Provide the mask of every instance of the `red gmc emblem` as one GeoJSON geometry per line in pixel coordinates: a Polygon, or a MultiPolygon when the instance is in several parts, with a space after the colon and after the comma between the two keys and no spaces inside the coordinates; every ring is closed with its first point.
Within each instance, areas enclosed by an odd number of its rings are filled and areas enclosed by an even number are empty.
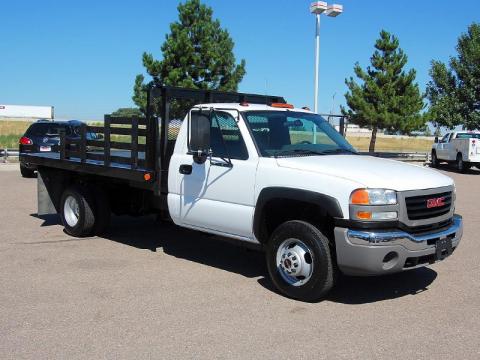
{"type": "Polygon", "coordinates": [[[427,208],[431,208],[440,207],[445,205],[445,197],[441,197],[437,198],[427,199],[427,208]]]}

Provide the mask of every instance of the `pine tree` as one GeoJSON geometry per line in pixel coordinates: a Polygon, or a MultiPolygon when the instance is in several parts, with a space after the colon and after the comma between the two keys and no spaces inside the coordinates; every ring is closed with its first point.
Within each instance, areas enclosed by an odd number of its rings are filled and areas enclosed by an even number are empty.
{"type": "Polygon", "coordinates": [[[416,73],[414,69],[405,72],[404,68],[407,63],[407,56],[399,46],[399,39],[382,29],[379,39],[375,42],[375,50],[370,60],[372,65],[363,70],[357,61],[354,68],[355,75],[361,80],[361,84],[356,83],[352,76],[344,81],[350,90],[345,94],[348,109],[342,108],[342,113],[348,116],[350,122],[370,128],[372,132],[369,151],[373,152],[375,148],[376,137],[378,129],[384,129],[390,132],[397,132],[408,134],[415,130],[423,129],[425,123],[425,119],[420,112],[424,108],[423,99],[418,86],[415,82],[416,73]]]}
{"type": "Polygon", "coordinates": [[[460,35],[456,49],[458,53],[457,57],[451,57],[449,64],[450,69],[443,63],[439,61],[432,61],[432,65],[430,71],[430,75],[432,79],[427,86],[427,96],[430,102],[429,117],[437,124],[451,128],[460,125],[467,129],[476,129],[480,128],[480,24],[474,23],[468,27],[467,33],[460,35]]]}
{"type": "Polygon", "coordinates": [[[139,117],[143,116],[142,112],[137,108],[120,108],[110,114],[113,117],[139,117]]]}
{"type": "MultiPolygon", "coordinates": [[[[213,10],[198,0],[188,0],[178,6],[179,19],[170,25],[171,33],[167,35],[164,43],[161,48],[163,55],[163,60],[155,60],[152,54],[143,53],[143,63],[147,72],[156,84],[175,86],[197,89],[206,89],[230,91],[237,91],[239,85],[245,74],[245,59],[237,65],[233,52],[234,44],[227,30],[221,28],[219,20],[213,18],[213,10]]],[[[138,75],[135,80],[133,101],[144,112],[146,105],[146,90],[149,84],[145,84],[143,75],[138,75]]]]}

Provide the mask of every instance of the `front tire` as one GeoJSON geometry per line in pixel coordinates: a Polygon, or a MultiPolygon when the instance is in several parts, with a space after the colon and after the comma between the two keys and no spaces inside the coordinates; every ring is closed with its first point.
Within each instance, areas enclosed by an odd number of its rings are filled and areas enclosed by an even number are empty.
{"type": "Polygon", "coordinates": [[[335,271],[328,240],[317,228],[307,222],[295,220],[283,223],[273,233],[267,247],[266,257],[268,270],[273,283],[280,292],[289,297],[303,301],[318,301],[326,295],[334,285],[335,271]]]}
{"type": "Polygon", "coordinates": [[[76,237],[84,237],[92,235],[95,223],[94,208],[94,202],[89,191],[85,188],[78,186],[74,186],[65,190],[61,197],[60,206],[60,216],[66,232],[70,235],[76,237]]]}
{"type": "Polygon", "coordinates": [[[431,167],[436,168],[437,168],[439,164],[437,156],[435,151],[432,151],[431,156],[431,167]]]}

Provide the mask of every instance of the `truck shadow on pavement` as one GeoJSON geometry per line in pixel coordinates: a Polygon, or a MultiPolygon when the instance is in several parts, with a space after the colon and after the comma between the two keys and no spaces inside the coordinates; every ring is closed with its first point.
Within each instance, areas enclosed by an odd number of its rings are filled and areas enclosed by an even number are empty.
{"type": "MultiPolygon", "coordinates": [[[[233,245],[214,236],[178,227],[171,224],[157,222],[140,218],[128,220],[128,218],[120,217],[114,219],[112,230],[105,238],[142,249],[148,249],[154,251],[158,248],[162,248],[164,253],[173,256],[238,274],[250,278],[260,277],[257,281],[261,286],[270,291],[278,293],[269,279],[263,253],[258,251],[252,251],[233,245]]],[[[353,277],[341,276],[337,285],[325,301],[347,304],[360,304],[377,302],[417,294],[427,290],[429,285],[436,279],[437,273],[429,268],[420,268],[397,274],[378,277],[353,277]]]]}
{"type": "MultiPolygon", "coordinates": [[[[437,273],[433,270],[429,268],[418,268],[412,270],[396,274],[374,277],[358,277],[340,276],[336,285],[324,300],[332,302],[352,305],[357,304],[364,304],[377,302],[399,298],[410,295],[415,295],[428,290],[428,286],[436,279],[437,273]]],[[[258,280],[259,284],[273,292],[278,293],[267,276],[258,280]]]]}
{"type": "MultiPolygon", "coordinates": [[[[447,172],[460,174],[454,165],[446,164],[441,164],[437,166],[439,167],[434,168],[430,166],[430,168],[447,172]]],[[[464,171],[461,175],[480,175],[480,170],[475,167],[469,169],[464,171]]]]}
{"type": "Polygon", "coordinates": [[[109,232],[101,237],[118,243],[141,249],[155,252],[161,249],[165,254],[238,274],[250,278],[265,276],[267,272],[263,254],[258,251],[251,250],[220,240],[217,236],[182,228],[168,222],[155,221],[153,217],[141,217],[137,218],[127,217],[113,217],[109,232]]]}
{"type": "MultiPolygon", "coordinates": [[[[141,217],[135,218],[122,216],[112,218],[112,225],[109,232],[101,238],[143,250],[156,251],[161,248],[165,254],[238,274],[250,278],[260,278],[256,281],[267,290],[278,293],[269,279],[263,253],[237,246],[222,240],[216,236],[178,227],[169,223],[155,221],[153,217],[141,217]]],[[[349,304],[362,304],[382,301],[420,293],[427,290],[429,285],[436,279],[437,273],[429,268],[420,268],[396,274],[378,277],[353,277],[341,276],[337,285],[325,300],[338,303],[349,304]]],[[[35,214],[31,215],[44,220],[43,226],[59,225],[60,221],[58,216],[39,217],[35,214]]]]}

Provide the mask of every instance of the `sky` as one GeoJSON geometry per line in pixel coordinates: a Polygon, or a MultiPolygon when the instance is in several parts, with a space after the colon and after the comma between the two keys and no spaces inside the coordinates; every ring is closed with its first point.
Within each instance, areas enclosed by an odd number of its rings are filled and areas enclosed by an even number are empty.
{"type": "MultiPolygon", "coordinates": [[[[25,0],[3,2],[0,18],[0,104],[43,105],[55,106],[56,117],[66,119],[97,120],[120,107],[134,106],[131,99],[134,77],[144,71],[140,57],[145,50],[161,60],[160,47],[169,29],[169,24],[178,18],[176,8],[179,2],[175,0],[119,1],[52,1],[25,0]]],[[[353,75],[353,66],[357,61],[363,66],[368,65],[374,43],[382,29],[395,34],[409,59],[407,67],[417,69],[417,83],[423,91],[429,79],[428,73],[432,59],[447,61],[455,52],[457,38],[473,22],[480,22],[480,0],[451,1],[439,0],[400,1],[372,0],[338,0],[344,7],[344,13],[336,18],[322,17],[320,34],[320,74],[319,109],[321,113],[339,112],[339,106],[345,103],[345,78],[353,75]]],[[[252,1],[202,0],[213,8],[215,16],[230,33],[235,43],[234,51],[238,62],[245,58],[247,73],[239,87],[241,92],[281,95],[294,105],[313,107],[314,45],[315,21],[309,10],[309,1],[300,0],[252,1]]]]}

